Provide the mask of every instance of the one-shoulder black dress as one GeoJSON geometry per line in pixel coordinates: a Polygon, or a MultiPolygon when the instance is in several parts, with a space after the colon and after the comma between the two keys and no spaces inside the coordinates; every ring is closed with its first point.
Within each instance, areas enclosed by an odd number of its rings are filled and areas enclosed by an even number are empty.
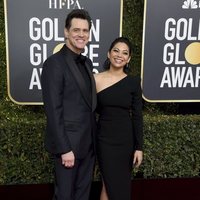
{"type": "Polygon", "coordinates": [[[104,181],[109,198],[109,200],[131,200],[131,173],[133,162],[134,150],[142,150],[143,137],[142,130],[142,99],[140,83],[140,77],[135,77],[127,76],[114,84],[101,91],[97,94],[98,103],[97,112],[99,113],[97,139],[97,156],[101,173],[104,181]]]}

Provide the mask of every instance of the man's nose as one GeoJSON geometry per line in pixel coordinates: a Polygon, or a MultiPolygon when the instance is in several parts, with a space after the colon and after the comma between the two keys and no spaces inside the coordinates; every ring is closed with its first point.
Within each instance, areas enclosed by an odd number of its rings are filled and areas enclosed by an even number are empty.
{"type": "Polygon", "coordinates": [[[79,32],[79,36],[82,37],[84,36],[84,31],[80,30],[79,32]]]}

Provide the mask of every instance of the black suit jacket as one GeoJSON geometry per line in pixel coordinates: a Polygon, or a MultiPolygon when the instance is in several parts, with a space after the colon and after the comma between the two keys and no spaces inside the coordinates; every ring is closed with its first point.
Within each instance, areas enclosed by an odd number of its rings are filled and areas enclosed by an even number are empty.
{"type": "Polygon", "coordinates": [[[91,80],[91,87],[87,86],[85,80],[80,72],[74,59],[73,52],[64,45],[62,49],[57,53],[49,57],[44,63],[41,79],[43,99],[47,118],[47,123],[45,141],[45,146],[48,152],[55,154],[60,154],[72,151],[74,152],[76,158],[82,158],[87,154],[94,142],[94,133],[95,127],[94,112],[96,105],[96,92],[94,79],[91,71],[92,67],[92,63],[90,59],[86,59],[85,65],[91,80]]]}

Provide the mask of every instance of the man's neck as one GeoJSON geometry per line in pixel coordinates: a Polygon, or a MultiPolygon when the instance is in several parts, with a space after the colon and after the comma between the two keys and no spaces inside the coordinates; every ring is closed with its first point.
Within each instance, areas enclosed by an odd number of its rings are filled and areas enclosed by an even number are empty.
{"type": "Polygon", "coordinates": [[[66,45],[70,50],[76,54],[78,54],[78,55],[82,53],[82,49],[77,49],[73,48],[70,44],[66,43],[66,45]]]}

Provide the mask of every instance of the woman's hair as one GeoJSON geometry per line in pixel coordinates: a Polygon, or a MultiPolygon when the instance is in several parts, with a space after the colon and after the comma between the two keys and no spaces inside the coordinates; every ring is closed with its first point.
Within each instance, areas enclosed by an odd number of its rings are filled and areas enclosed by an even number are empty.
{"type": "MultiPolygon", "coordinates": [[[[128,46],[129,54],[130,56],[132,52],[132,45],[128,38],[124,37],[119,37],[115,39],[111,44],[109,50],[110,53],[112,49],[117,43],[124,43],[128,46]]],[[[109,58],[107,58],[104,63],[103,65],[104,69],[108,70],[110,67],[110,62],[109,58]]],[[[125,65],[124,68],[124,72],[127,73],[130,71],[130,67],[127,65],[125,65]]]]}

